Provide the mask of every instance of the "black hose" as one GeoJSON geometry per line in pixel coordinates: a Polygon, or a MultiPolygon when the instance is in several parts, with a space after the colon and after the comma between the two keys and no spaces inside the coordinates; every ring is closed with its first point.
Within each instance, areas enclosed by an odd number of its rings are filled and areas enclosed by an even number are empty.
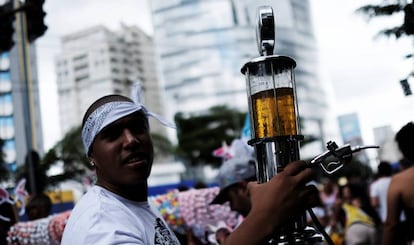
{"type": "Polygon", "coordinates": [[[311,208],[307,209],[316,227],[323,236],[324,237],[326,242],[330,245],[334,245],[334,243],[330,237],[327,233],[324,228],[319,221],[319,220],[316,216],[311,208]]]}

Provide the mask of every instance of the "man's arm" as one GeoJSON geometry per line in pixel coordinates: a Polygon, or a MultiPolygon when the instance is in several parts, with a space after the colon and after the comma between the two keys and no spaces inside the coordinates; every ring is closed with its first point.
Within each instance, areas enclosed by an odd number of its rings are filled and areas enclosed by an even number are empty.
{"type": "Polygon", "coordinates": [[[251,198],[252,208],[248,215],[239,227],[233,231],[223,244],[227,245],[240,244],[248,244],[250,245],[261,244],[265,241],[287,221],[292,221],[297,218],[309,207],[316,203],[319,197],[317,189],[313,185],[305,186],[312,178],[313,174],[313,170],[306,167],[305,161],[297,161],[289,164],[283,171],[279,173],[268,182],[261,184],[249,183],[248,187],[251,198]]]}
{"type": "Polygon", "coordinates": [[[375,183],[375,182],[370,185],[370,201],[371,205],[375,208],[378,208],[379,206],[379,199],[378,195],[377,186],[375,183]]]}
{"type": "Polygon", "coordinates": [[[397,227],[400,220],[401,210],[401,202],[400,185],[398,175],[392,178],[387,194],[387,215],[386,220],[384,226],[382,244],[386,245],[393,244],[397,230],[396,231],[397,227]]]}
{"type": "Polygon", "coordinates": [[[370,200],[372,207],[377,208],[379,207],[379,199],[376,195],[375,197],[371,197],[370,200]]]}

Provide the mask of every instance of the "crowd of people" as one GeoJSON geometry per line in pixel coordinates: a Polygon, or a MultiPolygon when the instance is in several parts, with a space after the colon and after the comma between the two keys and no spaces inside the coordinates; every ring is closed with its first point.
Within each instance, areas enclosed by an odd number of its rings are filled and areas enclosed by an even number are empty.
{"type": "Polygon", "coordinates": [[[341,183],[329,181],[322,185],[320,196],[328,215],[327,217],[326,227],[337,244],[411,244],[414,240],[412,229],[414,201],[414,189],[410,187],[413,180],[414,169],[413,165],[414,161],[413,153],[414,143],[414,124],[410,121],[400,129],[396,134],[395,139],[402,154],[403,158],[399,161],[396,167],[389,162],[383,161],[379,162],[375,171],[375,175],[371,178],[359,178],[349,179],[347,183],[341,183]]]}
{"type": "MultiPolygon", "coordinates": [[[[346,179],[326,176],[317,182],[312,181],[317,187],[321,203],[313,208],[319,222],[329,236],[330,242],[337,245],[366,244],[372,245],[379,244],[409,244],[412,240],[409,218],[405,213],[410,213],[410,198],[409,177],[405,177],[404,185],[400,176],[406,176],[414,161],[407,159],[410,155],[404,153],[404,148],[412,149],[406,146],[412,143],[409,139],[414,136],[414,124],[408,123],[396,134],[396,139],[405,157],[395,166],[386,161],[381,161],[370,178],[362,176],[346,179]]],[[[248,156],[233,158],[225,162],[220,169],[217,180],[221,189],[211,204],[222,204],[228,202],[232,210],[245,217],[249,214],[250,208],[249,192],[246,187],[249,182],[256,180],[255,167],[255,160],[248,156]]],[[[314,225],[315,220],[308,216],[309,225],[314,225]]],[[[221,236],[216,238],[218,242],[225,237],[221,236]]]]}
{"type": "MultiPolygon", "coordinates": [[[[231,224],[225,223],[234,216],[228,216],[226,220],[219,220],[219,215],[209,220],[218,221],[214,224],[206,224],[214,234],[214,238],[198,239],[208,234],[197,234],[195,227],[187,227],[185,239],[179,236],[174,227],[160,211],[148,196],[148,178],[151,172],[154,154],[148,118],[153,117],[166,126],[173,127],[173,125],[150,111],[142,104],[137,90],[132,99],[121,95],[108,95],[96,100],[87,110],[82,121],[82,138],[87,156],[96,173],[96,183],[76,204],[73,210],[59,216],[63,234],[59,234],[56,244],[223,244],[266,244],[272,235],[284,229],[285,224],[299,218],[307,210],[314,209],[320,222],[334,244],[404,244],[414,241],[410,228],[414,218],[414,191],[410,183],[414,181],[414,168],[405,166],[404,170],[393,172],[389,163],[381,162],[378,166],[375,179],[350,179],[344,184],[328,178],[321,183],[311,184],[315,175],[314,169],[309,168],[305,161],[296,161],[288,164],[285,169],[265,183],[257,184],[255,180],[255,159],[251,156],[236,156],[223,163],[218,176],[219,187],[198,189],[200,194],[204,190],[203,195],[194,194],[197,200],[194,205],[199,208],[190,209],[188,217],[193,217],[199,212],[212,216],[215,205],[228,205],[229,209],[239,214],[241,218],[231,224]],[[199,204],[201,199],[205,206],[199,204]]],[[[414,123],[408,123],[396,134],[396,140],[404,158],[404,163],[414,163],[413,153],[414,123]]],[[[27,206],[27,214],[41,220],[48,219],[46,229],[50,228],[52,217],[47,215],[50,210],[50,202],[40,208],[34,204],[45,200],[44,195],[32,199],[32,206],[27,206]]],[[[187,200],[190,189],[169,196],[175,200],[187,200]]],[[[14,220],[1,219],[6,222],[10,233],[19,229],[19,224],[13,224],[14,220]]],[[[22,242],[8,239],[8,244],[26,244],[22,242]]],[[[310,225],[315,221],[308,219],[310,225]]]]}

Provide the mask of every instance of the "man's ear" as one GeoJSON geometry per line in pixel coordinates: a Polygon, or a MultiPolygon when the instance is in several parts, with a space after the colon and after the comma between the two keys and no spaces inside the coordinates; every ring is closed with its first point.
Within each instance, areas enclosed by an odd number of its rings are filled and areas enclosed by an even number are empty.
{"type": "Polygon", "coordinates": [[[242,181],[238,183],[238,187],[243,193],[248,194],[249,192],[247,187],[248,183],[248,181],[242,181]]]}
{"type": "Polygon", "coordinates": [[[95,161],[93,157],[92,156],[88,156],[88,161],[91,167],[95,167],[96,163],[95,165],[95,161]]]}
{"type": "Polygon", "coordinates": [[[247,188],[248,182],[249,181],[241,181],[240,183],[239,181],[239,186],[245,188],[247,188]]]}

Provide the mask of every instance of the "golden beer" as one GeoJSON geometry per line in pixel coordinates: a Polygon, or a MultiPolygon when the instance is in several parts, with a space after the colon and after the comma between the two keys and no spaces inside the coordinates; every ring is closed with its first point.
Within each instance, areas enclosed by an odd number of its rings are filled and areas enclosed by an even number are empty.
{"type": "Polygon", "coordinates": [[[293,135],[297,135],[296,114],[295,101],[294,99],[293,88],[287,87],[278,88],[267,90],[257,93],[252,96],[252,108],[253,112],[255,137],[258,138],[293,135]]]}

